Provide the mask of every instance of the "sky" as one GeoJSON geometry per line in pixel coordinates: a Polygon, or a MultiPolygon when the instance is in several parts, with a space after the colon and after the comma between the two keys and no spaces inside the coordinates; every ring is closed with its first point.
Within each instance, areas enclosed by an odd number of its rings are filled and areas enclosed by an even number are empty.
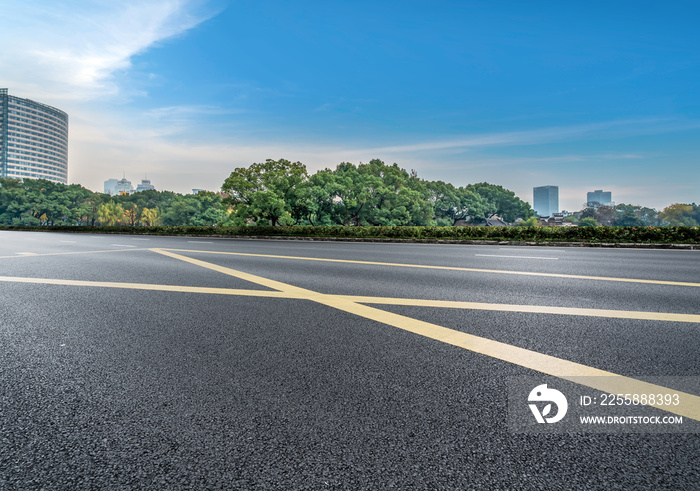
{"type": "Polygon", "coordinates": [[[581,210],[588,190],[610,190],[614,201],[662,209],[672,203],[700,203],[700,28],[700,3],[694,1],[490,1],[404,0],[400,1],[164,0],[0,0],[0,85],[12,94],[55,106],[70,114],[69,181],[102,192],[104,180],[126,176],[135,185],[147,176],[157,189],[188,193],[194,188],[218,190],[233,169],[274,158],[304,162],[310,173],[346,162],[357,164],[376,158],[418,173],[420,178],[450,182],[457,186],[484,181],[504,186],[531,204],[533,186],[559,185],[560,209],[581,210]]]}

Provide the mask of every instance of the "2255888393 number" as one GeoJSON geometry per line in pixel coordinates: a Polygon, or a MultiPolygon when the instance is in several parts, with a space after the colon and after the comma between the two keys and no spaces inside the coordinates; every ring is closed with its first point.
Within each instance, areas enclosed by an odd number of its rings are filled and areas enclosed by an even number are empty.
{"type": "Polygon", "coordinates": [[[679,394],[650,394],[602,394],[600,406],[624,406],[636,405],[667,406],[675,406],[680,404],[680,399],[679,394]]]}

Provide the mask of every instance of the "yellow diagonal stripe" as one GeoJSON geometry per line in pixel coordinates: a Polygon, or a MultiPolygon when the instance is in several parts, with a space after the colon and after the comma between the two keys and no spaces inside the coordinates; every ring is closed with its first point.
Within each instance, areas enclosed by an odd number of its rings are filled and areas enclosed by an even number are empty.
{"type": "Polygon", "coordinates": [[[519,271],[470,268],[453,266],[443,266],[410,264],[354,260],[320,258],[247,253],[178,249],[158,249],[178,252],[242,256],[297,260],[342,263],[411,268],[443,270],[497,274],[519,275],[573,279],[620,282],[651,284],[694,287],[700,287],[700,283],[661,280],[595,276],[519,271]]]}
{"type": "Polygon", "coordinates": [[[140,290],[189,293],[215,294],[245,296],[277,298],[298,298],[297,296],[277,291],[238,289],[174,285],[115,282],[109,282],[82,280],[54,279],[48,278],[12,277],[4,276],[0,276],[0,282],[8,282],[30,284],[42,284],[66,286],[76,286],[140,290]]]}
{"type": "Polygon", "coordinates": [[[511,312],[552,314],[563,315],[629,319],[679,322],[700,323],[700,315],[656,312],[597,309],[531,305],[504,304],[457,301],[447,301],[424,299],[412,299],[388,297],[344,296],[349,300],[364,304],[375,304],[428,307],[511,312]]]}
{"type": "MultiPolygon", "coordinates": [[[[671,313],[596,309],[568,308],[552,306],[506,304],[496,303],[486,303],[386,297],[375,297],[323,294],[327,297],[363,304],[393,305],[492,311],[550,314],[643,320],[677,322],[700,323],[700,315],[671,313]]],[[[294,299],[310,298],[308,290],[299,289],[295,290],[279,291],[280,283],[270,281],[269,286],[277,291],[175,285],[62,279],[0,276],[0,282],[58,285],[174,292],[294,299]]],[[[203,263],[227,275],[231,270],[207,263],[203,263]]],[[[240,278],[260,284],[241,274],[240,278]]],[[[315,296],[320,294],[310,292],[315,296]]]]}
{"type": "Polygon", "coordinates": [[[458,331],[415,319],[362,305],[343,299],[319,299],[312,300],[350,313],[458,347],[582,385],[613,394],[637,393],[642,394],[679,394],[680,402],[678,406],[671,407],[661,404],[646,404],[662,410],[700,421],[700,397],[581,364],[500,342],[458,331]]]}
{"type": "Polygon", "coordinates": [[[609,393],[630,393],[680,394],[680,405],[671,407],[660,404],[647,404],[662,410],[700,421],[700,397],[616,374],[559,358],[433,324],[397,314],[384,311],[354,302],[346,297],[327,295],[213,264],[157,249],[152,251],[177,259],[262,285],[297,295],[312,301],[423,336],[546,374],[609,393]],[[580,377],[585,377],[585,382],[581,382],[580,377]]]}
{"type": "Polygon", "coordinates": [[[265,278],[235,270],[225,267],[173,253],[166,250],[158,249],[150,249],[154,252],[195,265],[245,280],[272,289],[289,293],[293,293],[305,299],[306,295],[319,295],[318,293],[298,287],[293,286],[288,284],[265,278]]]}

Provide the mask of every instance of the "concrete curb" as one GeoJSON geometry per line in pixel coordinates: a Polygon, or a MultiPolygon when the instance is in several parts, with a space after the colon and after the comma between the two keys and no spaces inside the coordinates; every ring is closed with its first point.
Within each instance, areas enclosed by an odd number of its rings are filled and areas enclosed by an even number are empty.
{"type": "MultiPolygon", "coordinates": [[[[319,237],[297,236],[264,236],[205,234],[177,234],[173,235],[145,233],[95,232],[84,232],[100,235],[144,236],[165,237],[181,237],[222,238],[256,240],[282,240],[315,241],[361,242],[384,243],[405,243],[438,244],[487,245],[512,246],[566,247],[615,248],[633,249],[700,250],[700,244],[658,243],[615,243],[574,241],[576,242],[552,242],[469,239],[450,239],[428,238],[423,239],[409,238],[379,238],[365,237],[361,238],[347,237],[319,237]]],[[[85,233],[81,231],[65,230],[52,230],[48,228],[40,232],[71,233],[85,233]]]]}
{"type": "Polygon", "coordinates": [[[363,242],[382,243],[409,243],[442,244],[483,245],[518,246],[565,247],[623,248],[642,249],[667,249],[690,250],[700,250],[700,244],[675,244],[653,243],[606,243],[576,242],[552,242],[518,241],[482,240],[475,239],[465,240],[428,238],[424,239],[379,238],[325,237],[279,236],[249,236],[227,235],[187,235],[183,234],[175,236],[226,238],[256,240],[284,240],[317,241],[363,242]]]}

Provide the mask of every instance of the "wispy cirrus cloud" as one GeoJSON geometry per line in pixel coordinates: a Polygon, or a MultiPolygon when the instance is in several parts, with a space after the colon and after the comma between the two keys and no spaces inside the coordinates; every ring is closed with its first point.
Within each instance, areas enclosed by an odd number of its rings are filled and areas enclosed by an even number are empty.
{"type": "Polygon", "coordinates": [[[0,84],[14,88],[24,96],[40,98],[50,92],[52,99],[81,101],[120,94],[120,88],[113,80],[114,73],[129,69],[133,57],[161,41],[183,33],[199,24],[214,13],[206,10],[200,0],[132,0],[113,2],[98,0],[78,2],[37,1],[23,2],[0,0],[0,9],[3,13],[0,22],[0,42],[5,47],[0,55],[0,84]]]}
{"type": "Polygon", "coordinates": [[[456,150],[480,147],[499,146],[535,145],[567,141],[575,141],[593,138],[621,138],[627,136],[636,136],[650,134],[658,134],[689,129],[700,128],[700,121],[674,118],[641,118],[600,122],[587,124],[562,126],[516,131],[479,134],[450,139],[418,142],[404,145],[387,146],[367,149],[365,150],[383,153],[402,153],[444,150],[456,150]]]}

